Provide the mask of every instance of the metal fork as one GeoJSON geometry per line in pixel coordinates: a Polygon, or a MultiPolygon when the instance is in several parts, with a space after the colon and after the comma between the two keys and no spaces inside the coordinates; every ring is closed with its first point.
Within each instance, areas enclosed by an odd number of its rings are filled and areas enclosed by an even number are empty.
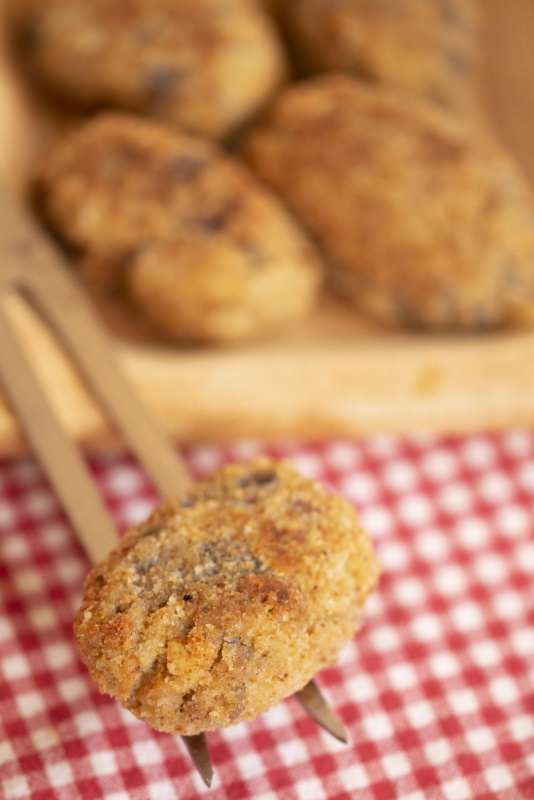
{"type": "MultiPolygon", "coordinates": [[[[28,360],[8,310],[9,297],[22,296],[39,314],[60,340],[90,389],[137,456],[163,497],[173,497],[185,491],[190,484],[187,468],[134,393],[115,361],[110,340],[95,317],[90,304],[71,276],[60,252],[17,201],[1,189],[0,194],[0,381],[9,402],[59,497],[88,555],[93,562],[101,561],[118,540],[117,531],[90,477],[79,451],[64,431],[28,360]]],[[[347,742],[347,736],[343,724],[326,703],[314,681],[295,695],[313,719],[340,741],[347,742]]],[[[213,770],[205,736],[182,737],[195,766],[208,787],[211,783],[213,770]]]]}

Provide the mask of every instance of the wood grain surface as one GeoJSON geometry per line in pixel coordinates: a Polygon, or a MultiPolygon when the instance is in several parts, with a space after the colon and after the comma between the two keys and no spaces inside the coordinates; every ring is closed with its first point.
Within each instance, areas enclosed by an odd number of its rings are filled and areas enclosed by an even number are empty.
{"type": "MultiPolygon", "coordinates": [[[[326,298],[314,317],[275,340],[233,349],[180,350],[136,345],[116,341],[120,360],[139,392],[173,435],[182,440],[217,439],[256,436],[276,438],[290,436],[317,437],[378,432],[434,431],[459,432],[534,424],[534,333],[518,333],[471,337],[439,337],[384,333],[357,319],[342,305],[326,298]]],[[[490,113],[501,135],[534,183],[534,2],[530,0],[481,0],[486,16],[485,46],[486,56],[484,87],[490,113]]],[[[104,419],[49,333],[19,300],[12,299],[8,310],[22,335],[25,348],[53,404],[71,435],[87,444],[109,443],[111,437],[104,419]]],[[[26,114],[11,77],[0,61],[0,172],[13,186],[31,160],[32,137],[20,135],[26,114]]],[[[0,401],[0,454],[10,454],[24,446],[15,421],[0,401]]]]}

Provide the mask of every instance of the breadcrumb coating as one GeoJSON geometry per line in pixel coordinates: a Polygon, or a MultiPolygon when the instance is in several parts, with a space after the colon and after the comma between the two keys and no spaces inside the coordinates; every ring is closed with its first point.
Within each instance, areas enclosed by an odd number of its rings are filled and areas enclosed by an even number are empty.
{"type": "Polygon", "coordinates": [[[263,459],[247,465],[226,466],[184,496],[159,508],[147,522],[130,531],[105,562],[93,569],[86,581],[83,601],[74,626],[82,657],[100,689],[118,699],[130,711],[160,731],[190,735],[250,719],[301,688],[321,669],[334,661],[339,650],[359,627],[362,607],[377,583],[379,571],[368,536],[361,530],[353,506],[298,474],[290,465],[263,459]]]}

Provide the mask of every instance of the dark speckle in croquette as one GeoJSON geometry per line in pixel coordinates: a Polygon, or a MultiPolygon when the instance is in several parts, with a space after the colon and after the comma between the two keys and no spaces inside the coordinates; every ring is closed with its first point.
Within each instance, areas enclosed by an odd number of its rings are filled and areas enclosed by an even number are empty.
{"type": "Polygon", "coordinates": [[[452,71],[459,75],[465,75],[472,67],[472,60],[464,52],[454,49],[450,49],[446,54],[447,61],[452,71]]]}
{"type": "Polygon", "coordinates": [[[157,729],[189,735],[249,719],[304,686],[318,670],[332,662],[341,647],[359,625],[362,607],[377,581],[378,569],[369,539],[360,528],[352,506],[296,473],[288,464],[260,461],[247,465],[227,466],[194,487],[188,496],[196,498],[193,505],[171,502],[157,510],[147,524],[131,531],[115,551],[87,579],[82,606],[76,618],[76,634],[83,659],[101,690],[115,696],[131,711],[157,729]],[[253,507],[237,502],[253,486],[258,497],[253,507]],[[162,536],[145,538],[146,528],[162,527],[162,536]],[[312,516],[305,512],[309,505],[315,510],[312,516]]]}
{"type": "Polygon", "coordinates": [[[146,76],[145,84],[150,104],[158,104],[167,100],[168,95],[174,95],[182,82],[186,81],[188,76],[187,71],[165,66],[154,67],[146,76]]]}
{"type": "Polygon", "coordinates": [[[314,512],[318,510],[313,504],[308,501],[300,499],[295,499],[293,502],[293,506],[296,512],[304,514],[309,514],[314,512]]]}
{"type": "Polygon", "coordinates": [[[196,503],[195,497],[187,496],[180,500],[180,506],[183,508],[189,508],[193,507],[196,503]]]}
{"type": "Polygon", "coordinates": [[[242,488],[247,488],[253,486],[264,486],[272,484],[276,481],[276,473],[273,471],[260,471],[239,479],[238,485],[242,488]]]}
{"type": "Polygon", "coordinates": [[[182,157],[176,159],[169,165],[168,170],[172,178],[181,181],[188,181],[197,179],[206,165],[206,161],[201,159],[195,158],[182,157]]]}
{"type": "Polygon", "coordinates": [[[195,221],[199,228],[206,231],[211,234],[217,234],[222,232],[229,224],[238,212],[240,207],[239,200],[231,198],[222,207],[207,215],[199,218],[195,221]]]}

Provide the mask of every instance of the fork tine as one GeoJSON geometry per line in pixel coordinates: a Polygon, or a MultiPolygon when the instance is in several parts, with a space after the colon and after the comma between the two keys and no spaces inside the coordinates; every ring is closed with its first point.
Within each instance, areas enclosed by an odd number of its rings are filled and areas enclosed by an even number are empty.
{"type": "Polygon", "coordinates": [[[213,769],[205,734],[200,734],[193,736],[184,736],[182,739],[189,753],[191,758],[194,762],[201,777],[208,788],[211,786],[213,775],[213,769]]]}
{"type": "Polygon", "coordinates": [[[5,303],[0,296],[0,382],[32,445],[70,517],[88,554],[93,561],[102,560],[118,540],[116,530],[77,449],[64,432],[26,358],[5,308],[5,303]]]}
{"type": "Polygon", "coordinates": [[[296,697],[312,719],[335,738],[343,743],[347,744],[349,740],[347,732],[343,723],[339,717],[335,714],[326,701],[316,683],[312,679],[303,689],[296,693],[296,697]]]}
{"type": "Polygon", "coordinates": [[[78,296],[72,313],[64,313],[52,296],[42,292],[35,295],[35,302],[60,337],[72,358],[115,424],[138,457],[159,490],[163,497],[173,497],[187,490],[191,482],[188,472],[169,441],[165,437],[124,378],[113,358],[111,345],[103,331],[99,328],[85,298],[78,288],[72,286],[78,296]]]}

